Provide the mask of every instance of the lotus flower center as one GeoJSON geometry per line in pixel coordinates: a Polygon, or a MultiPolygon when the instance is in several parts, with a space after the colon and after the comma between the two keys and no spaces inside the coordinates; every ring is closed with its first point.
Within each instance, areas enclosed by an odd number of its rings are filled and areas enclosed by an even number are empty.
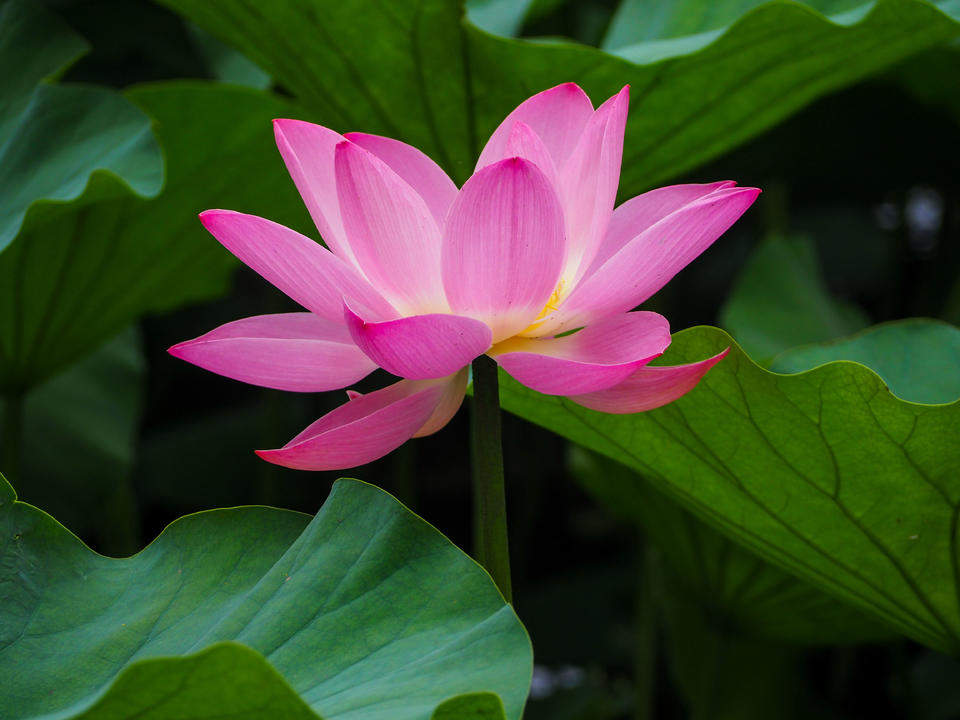
{"type": "Polygon", "coordinates": [[[541,321],[551,313],[557,310],[564,296],[565,282],[562,278],[548,299],[545,306],[536,317],[534,322],[519,334],[522,335],[533,332],[543,323],[537,321],[541,321]]]}

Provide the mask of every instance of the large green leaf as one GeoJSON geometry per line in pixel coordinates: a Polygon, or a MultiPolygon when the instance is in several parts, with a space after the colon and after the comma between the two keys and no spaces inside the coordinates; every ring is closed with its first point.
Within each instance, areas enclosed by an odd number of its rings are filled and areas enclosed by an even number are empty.
{"type": "Polygon", "coordinates": [[[577,481],[613,513],[638,526],[663,556],[665,568],[693,601],[703,606],[704,613],[727,632],[758,640],[807,645],[851,643],[888,637],[890,632],[851,606],[832,597],[806,582],[766,562],[755,554],[720,533],[656,489],[637,472],[612,460],[575,448],[571,457],[571,468],[577,481]]]}
{"type": "Polygon", "coordinates": [[[761,364],[765,364],[779,352],[798,345],[823,341],[852,333],[868,325],[868,319],[859,308],[832,297],[822,278],[815,247],[808,238],[782,238],[774,236],[765,240],[756,248],[744,266],[720,314],[721,325],[733,335],[744,350],[761,364]]]}
{"type": "Polygon", "coordinates": [[[70,203],[37,202],[32,206],[14,243],[0,255],[0,390],[25,390],[87,353],[144,313],[166,310],[186,302],[209,298],[224,291],[236,261],[203,230],[195,214],[210,207],[224,207],[261,214],[303,229],[305,211],[274,147],[270,119],[291,113],[288,103],[257,90],[199,82],[159,83],[134,89],[126,95],[152,116],[168,163],[165,189],[157,198],[145,199],[131,195],[125,185],[107,173],[95,173],[82,197],[70,203]]]}
{"type": "Polygon", "coordinates": [[[771,366],[772,370],[782,373],[797,373],[836,360],[859,362],[873,369],[885,382],[892,393],[905,400],[927,404],[950,403],[960,399],[960,329],[947,323],[926,319],[911,319],[886,323],[872,327],[856,335],[829,343],[813,344],[788,350],[777,356],[771,366]]]}
{"type": "Polygon", "coordinates": [[[146,115],[119,94],[103,88],[74,85],[52,85],[41,82],[59,72],[86,50],[86,43],[56,17],[44,10],[40,3],[7,0],[0,5],[0,67],[6,68],[0,79],[0,252],[14,239],[31,204],[42,198],[63,202],[80,197],[94,173],[109,175],[116,184],[150,197],[159,191],[163,175],[163,163],[146,115]]]}
{"type": "Polygon", "coordinates": [[[731,354],[711,371],[694,391],[665,408],[633,415],[609,415],[587,410],[565,399],[540,395],[502,375],[502,403],[507,409],[635,469],[741,543],[813,584],[869,611],[911,637],[943,651],[960,653],[960,566],[957,561],[960,490],[960,402],[937,406],[912,404],[894,397],[874,372],[856,363],[837,362],[797,375],[777,375],[755,365],[723,330],[701,327],[678,333],[663,360],[667,364],[699,360],[731,346],[731,354]]]}
{"type": "Polygon", "coordinates": [[[914,53],[960,34],[960,23],[923,0],[883,0],[862,5],[856,13],[828,18],[797,3],[773,2],[753,10],[707,40],[689,47],[665,47],[659,40],[632,46],[631,61],[574,43],[521,41],[488,35],[463,20],[460,5],[452,0],[400,0],[372,12],[362,0],[280,0],[266,4],[252,0],[161,0],[247,54],[296,97],[309,116],[340,130],[357,129],[397,137],[421,147],[461,181],[470,173],[481,144],[506,113],[531,93],[565,81],[579,81],[597,102],[631,82],[633,94],[623,166],[622,191],[629,195],[690,169],[765,130],[819,96],[856,81],[914,53]]]}
{"type": "Polygon", "coordinates": [[[47,514],[18,501],[5,483],[0,496],[0,665],[8,669],[0,686],[0,714],[5,718],[79,718],[94,720],[285,717],[357,720],[423,720],[452,696],[471,694],[452,703],[438,717],[520,718],[532,672],[531,646],[523,628],[486,573],[440,534],[384,492],[359,481],[340,480],[316,518],[264,507],[208,511],[177,520],[141,553],[127,559],[111,559],[93,553],[47,514]]]}

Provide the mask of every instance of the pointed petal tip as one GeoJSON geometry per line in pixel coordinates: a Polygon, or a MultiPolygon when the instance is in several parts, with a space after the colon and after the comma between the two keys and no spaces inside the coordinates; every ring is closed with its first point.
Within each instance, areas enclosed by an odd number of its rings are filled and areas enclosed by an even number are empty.
{"type": "Polygon", "coordinates": [[[212,227],[219,220],[224,217],[238,216],[243,214],[236,211],[221,209],[209,209],[199,212],[197,216],[201,223],[208,231],[213,232],[212,227]]]}
{"type": "Polygon", "coordinates": [[[694,389],[708,372],[729,353],[729,347],[712,357],[688,364],[671,366],[648,366],[642,367],[620,384],[599,392],[570,396],[571,400],[590,409],[611,414],[630,414],[652,410],[674,402],[694,389]]]}
{"type": "Polygon", "coordinates": [[[254,454],[261,459],[273,464],[282,465],[275,456],[279,451],[279,449],[268,449],[266,450],[254,450],[254,454]]]}
{"type": "Polygon", "coordinates": [[[254,450],[254,454],[262,460],[272,464],[293,469],[303,469],[290,462],[284,448],[276,448],[274,449],[254,450]]]}
{"type": "Polygon", "coordinates": [[[760,188],[745,186],[739,186],[733,181],[724,181],[724,183],[729,183],[716,188],[713,192],[703,197],[700,201],[708,203],[719,200],[737,197],[746,197],[749,201],[748,206],[753,203],[762,191],[760,188]]]}
{"type": "Polygon", "coordinates": [[[535,169],[539,172],[542,172],[537,165],[528,159],[521,156],[511,156],[487,166],[478,171],[475,175],[486,171],[493,172],[496,170],[508,170],[520,172],[530,169],[535,169]]]}
{"type": "Polygon", "coordinates": [[[577,94],[584,93],[583,89],[575,82],[570,81],[562,83],[542,91],[546,93],[553,92],[569,92],[577,94]]]}
{"type": "Polygon", "coordinates": [[[274,118],[271,122],[276,132],[282,132],[284,127],[290,127],[296,125],[312,125],[314,124],[309,122],[292,118],[274,118]]]}
{"type": "Polygon", "coordinates": [[[271,122],[275,137],[278,141],[284,136],[284,129],[299,121],[287,118],[274,118],[271,122]]]}
{"type": "Polygon", "coordinates": [[[578,102],[584,99],[592,106],[589,96],[576,82],[570,81],[546,89],[529,97],[525,102],[538,97],[550,97],[559,98],[564,102],[578,102]]]}

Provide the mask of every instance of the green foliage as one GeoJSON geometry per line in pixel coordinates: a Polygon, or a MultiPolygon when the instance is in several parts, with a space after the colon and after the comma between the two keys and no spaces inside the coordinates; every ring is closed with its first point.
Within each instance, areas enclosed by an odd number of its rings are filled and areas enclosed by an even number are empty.
{"type": "Polygon", "coordinates": [[[432,715],[430,720],[501,720],[505,717],[503,705],[499,697],[491,693],[471,693],[452,698],[439,705],[432,715]]]}
{"type": "Polygon", "coordinates": [[[835,360],[858,362],[874,370],[883,380],[894,395],[911,402],[933,404],[954,402],[960,398],[960,329],[946,323],[925,319],[911,319],[886,323],[872,327],[856,335],[833,342],[793,348],[782,353],[774,359],[770,369],[782,373],[794,373],[804,371],[835,360]]]}
{"type": "Polygon", "coordinates": [[[859,611],[771,564],[714,529],[655,488],[638,473],[626,466],[577,448],[572,455],[572,468],[577,481],[613,513],[640,528],[648,540],[656,546],[673,581],[703,605],[702,611],[727,633],[779,643],[819,645],[862,642],[889,637],[890,632],[867,618],[859,611]]]}
{"type": "Polygon", "coordinates": [[[162,158],[151,131],[149,118],[122,96],[108,89],[76,85],[54,85],[43,82],[61,72],[87,49],[85,42],[57,18],[43,9],[41,4],[9,0],[0,4],[0,66],[9,69],[0,76],[0,189],[0,252],[13,241],[30,207],[39,199],[61,203],[75,200],[85,194],[94,174],[106,178],[125,191],[153,197],[159,191],[163,176],[162,158]]]}
{"type": "Polygon", "coordinates": [[[140,347],[140,335],[134,327],[128,329],[61,373],[38,386],[23,401],[21,463],[16,482],[21,494],[33,504],[47,508],[76,532],[97,540],[101,546],[131,552],[138,546],[138,516],[131,496],[130,477],[133,466],[143,399],[146,368],[140,347]]]}
{"type": "Polygon", "coordinates": [[[272,83],[271,78],[261,69],[240,52],[224,44],[196,26],[190,25],[189,29],[199,51],[206,61],[216,79],[225,83],[241,85],[261,90],[267,89],[272,83]]]}
{"type": "MultiPolygon", "coordinates": [[[[830,645],[887,640],[892,633],[857,610],[772,565],[704,523],[624,465],[575,447],[571,453],[571,471],[578,482],[609,511],[641,530],[647,543],[640,580],[645,601],[637,611],[653,628],[661,627],[670,667],[694,719],[808,718],[810,712],[799,700],[801,645],[830,645]]],[[[640,654],[638,662],[657,663],[652,655],[640,654]]]]}
{"type": "Polygon", "coordinates": [[[200,0],[162,0],[166,4],[244,52],[294,95],[306,114],[338,130],[356,129],[396,137],[423,149],[461,182],[469,175],[482,142],[509,111],[532,93],[565,81],[577,81],[599,102],[629,82],[634,89],[620,186],[625,197],[691,169],[767,129],[817,97],[876,72],[905,57],[960,34],[960,24],[940,10],[920,0],[882,0],[853,15],[827,18],[797,3],[774,2],[752,11],[710,38],[686,47],[666,47],[658,41],[631,46],[625,60],[589,47],[566,43],[518,41],[489,35],[462,21],[459,5],[448,0],[403,0],[373,14],[361,0],[279,0],[266,6],[253,0],[211,3],[200,0]]]}
{"type": "Polygon", "coordinates": [[[483,30],[496,35],[513,36],[517,35],[532,5],[535,0],[466,0],[465,5],[466,14],[471,23],[483,30]]]}
{"type": "Polygon", "coordinates": [[[258,507],[203,512],[174,522],[145,550],[129,559],[111,559],[94,554],[48,515],[14,499],[12,488],[5,484],[0,502],[0,655],[5,666],[26,669],[8,676],[0,689],[0,714],[13,720],[48,716],[101,720],[137,717],[165,720],[178,718],[349,717],[359,720],[422,719],[453,695],[475,693],[450,704],[437,717],[451,717],[449,708],[459,708],[462,717],[519,719],[532,672],[531,646],[519,621],[484,571],[442,536],[384,492],[358,481],[342,480],[314,520],[298,513],[258,507]],[[508,712],[496,714],[501,699],[508,712]]]}
{"type": "Polygon", "coordinates": [[[145,86],[128,91],[127,96],[155,119],[158,138],[168,161],[165,192],[153,200],[134,196],[112,175],[95,173],[83,197],[70,203],[36,203],[29,211],[17,239],[0,257],[0,389],[26,390],[93,349],[141,315],[216,296],[225,290],[236,261],[204,231],[195,214],[212,206],[254,212],[303,228],[305,212],[276,152],[270,130],[270,119],[290,113],[287,103],[256,90],[198,82],[178,82],[145,86]]]}
{"type": "Polygon", "coordinates": [[[837,300],[831,296],[823,281],[814,244],[807,239],[771,237],[760,244],[745,264],[720,314],[720,322],[733,336],[750,357],[765,365],[779,352],[798,345],[828,340],[852,333],[868,325],[868,319],[857,307],[837,300]]]}
{"type": "Polygon", "coordinates": [[[739,542],[816,585],[871,612],[914,639],[946,652],[960,652],[960,606],[958,602],[957,523],[960,512],[960,445],[960,403],[933,407],[905,402],[891,395],[875,372],[854,363],[831,363],[804,374],[781,376],[759,368],[721,330],[701,327],[678,333],[662,362],[672,364],[702,359],[732,345],[730,355],[707,375],[695,390],[669,406],[646,413],[620,416],[593,412],[564,399],[539,395],[502,375],[501,396],[505,408],[638,471],[739,542]]]}
{"type": "Polygon", "coordinates": [[[801,654],[797,649],[742,635],[722,625],[722,619],[715,616],[696,597],[673,585],[670,579],[662,583],[662,615],[670,668],[687,706],[690,720],[765,720],[772,717],[784,720],[807,718],[814,715],[800,692],[802,671],[801,654]]]}
{"type": "MultiPolygon", "coordinates": [[[[736,21],[745,14],[768,3],[768,0],[675,0],[666,4],[655,0],[623,0],[610,23],[603,44],[604,48],[612,51],[646,41],[663,40],[720,30],[736,21]]],[[[868,8],[873,4],[862,0],[802,0],[802,3],[825,15],[834,15],[858,8],[868,8]]]]}

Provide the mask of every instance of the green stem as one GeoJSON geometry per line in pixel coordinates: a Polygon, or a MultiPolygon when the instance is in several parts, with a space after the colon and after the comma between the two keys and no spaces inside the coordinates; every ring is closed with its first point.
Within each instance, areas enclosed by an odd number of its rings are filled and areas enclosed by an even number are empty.
{"type": "Polygon", "coordinates": [[[13,483],[19,480],[19,468],[22,437],[23,396],[20,391],[12,391],[6,398],[2,430],[2,444],[0,444],[0,470],[9,481],[13,483]]]}
{"type": "Polygon", "coordinates": [[[512,602],[506,508],[497,364],[487,356],[482,356],[473,361],[473,401],[471,405],[472,435],[472,467],[474,498],[474,550],[476,558],[489,572],[506,600],[512,602]]]}

